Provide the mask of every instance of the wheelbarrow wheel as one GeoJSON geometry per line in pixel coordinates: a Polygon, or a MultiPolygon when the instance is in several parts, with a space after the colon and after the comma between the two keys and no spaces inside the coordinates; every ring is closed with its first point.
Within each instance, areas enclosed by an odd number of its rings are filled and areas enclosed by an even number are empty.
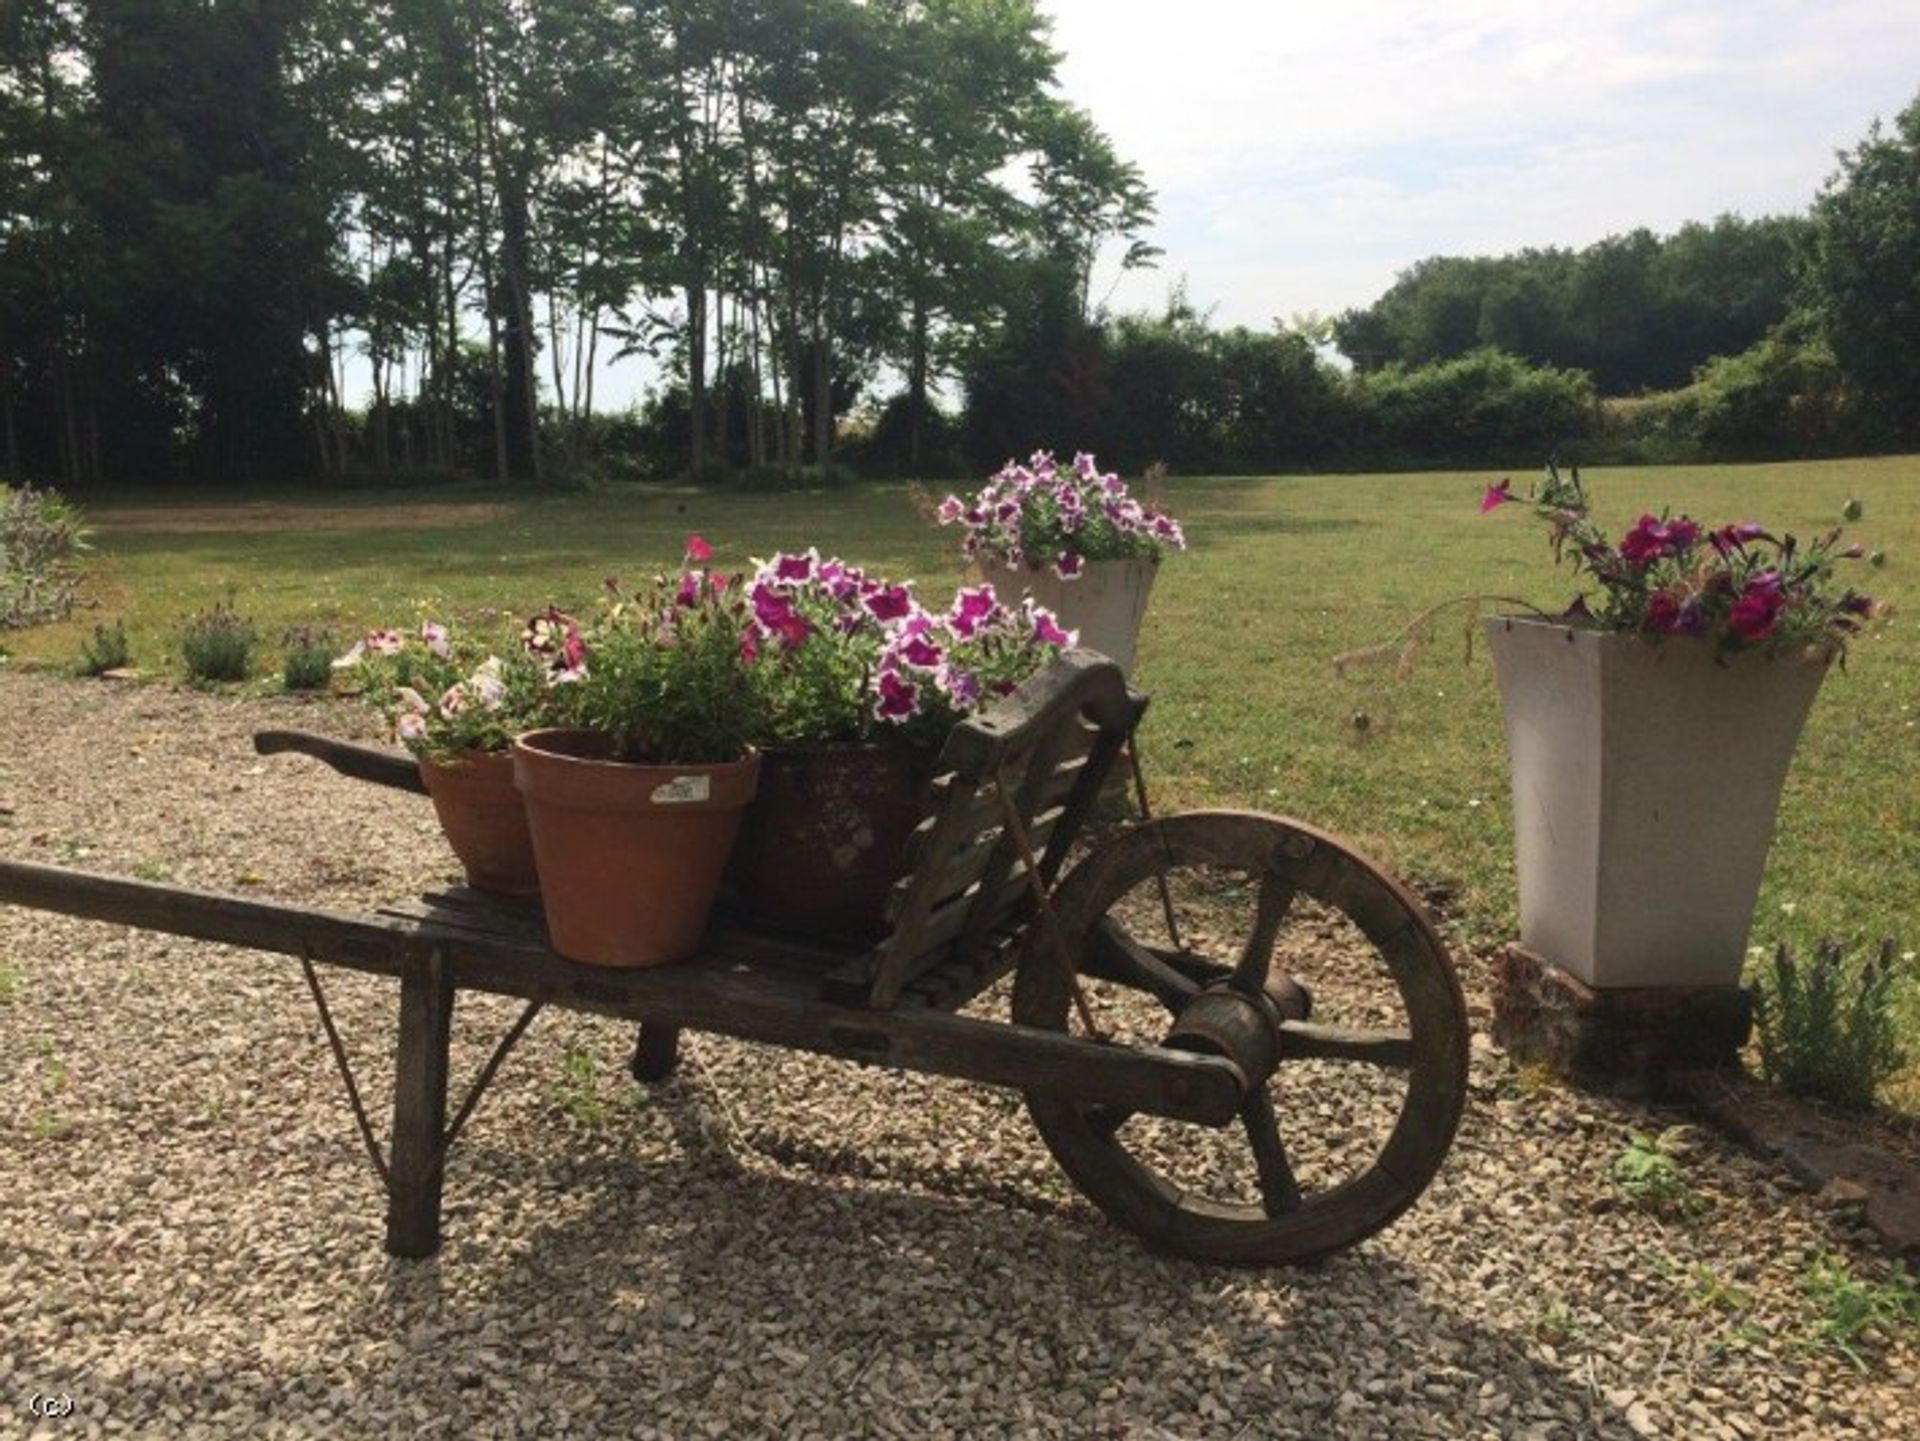
{"type": "Polygon", "coordinates": [[[1218,1128],[1139,1115],[1050,1093],[1029,1092],[1025,1103],[1044,1141],[1076,1186],[1109,1217],[1163,1251],[1212,1262],[1263,1264],[1304,1261],[1350,1246],[1390,1223],[1423,1193],[1450,1147],[1465,1100],[1469,1034],[1462,996],[1446,951],[1422,905],[1375,865],[1333,835],[1294,821],[1252,812],[1187,813],[1147,823],[1100,847],[1076,867],[1053,894],[1053,925],[1037,917],[1025,942],[1012,999],[1017,1022],[1114,1041],[1211,1049],[1199,1012],[1255,997],[1274,1039],[1236,1124],[1218,1128]]]}

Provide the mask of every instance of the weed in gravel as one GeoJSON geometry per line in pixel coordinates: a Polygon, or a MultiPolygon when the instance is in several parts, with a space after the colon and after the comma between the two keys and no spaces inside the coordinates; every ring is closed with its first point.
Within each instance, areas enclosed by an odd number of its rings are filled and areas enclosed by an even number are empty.
{"type": "Polygon", "coordinates": [[[1682,1162],[1690,1127],[1673,1125],[1654,1135],[1630,1130],[1627,1143],[1611,1172],[1616,1186],[1634,1206],[1652,1215],[1691,1221],[1704,1212],[1707,1203],[1688,1183],[1682,1162]]]}
{"type": "Polygon", "coordinates": [[[1691,1279],[1690,1300],[1699,1309],[1739,1315],[1748,1312],[1754,1304],[1754,1293],[1748,1288],[1721,1276],[1710,1267],[1702,1264],[1694,1266],[1689,1274],[1691,1279]]]}
{"type": "Polygon", "coordinates": [[[1502,1084],[1501,1093],[1503,1098],[1525,1101],[1537,1100],[1552,1094],[1561,1088],[1559,1080],[1545,1063],[1534,1061],[1517,1064],[1510,1075],[1502,1084]]]}
{"type": "Polygon", "coordinates": [[[81,674],[91,677],[99,676],[107,672],[126,669],[131,664],[131,646],[123,621],[115,621],[111,626],[101,623],[95,625],[90,639],[82,643],[81,674]]]}
{"type": "Polygon", "coordinates": [[[249,672],[253,650],[258,641],[258,633],[252,622],[239,616],[228,602],[220,602],[192,616],[182,630],[180,644],[189,679],[202,684],[245,680],[249,672]]]}
{"type": "Polygon", "coordinates": [[[592,1051],[577,1046],[569,1048],[564,1059],[561,1077],[552,1087],[552,1097],[582,1128],[593,1130],[606,1126],[613,1110],[599,1090],[599,1063],[592,1051]]]}
{"type": "Polygon", "coordinates": [[[1584,1328],[1578,1316],[1564,1298],[1556,1297],[1545,1308],[1536,1322],[1535,1331],[1539,1339],[1559,1349],[1582,1339],[1584,1328]]]}
{"type": "Polygon", "coordinates": [[[1830,1347],[1845,1356],[1858,1370],[1866,1371],[1868,1362],[1861,1349],[1866,1345],[1893,1343],[1920,1330],[1920,1288],[1903,1264],[1895,1263],[1885,1282],[1857,1277],[1845,1257],[1824,1250],[1815,1255],[1801,1276],[1801,1288],[1820,1311],[1807,1339],[1813,1345],[1830,1347]]]}
{"type": "Polygon", "coordinates": [[[157,857],[148,857],[138,862],[133,869],[134,876],[141,880],[151,882],[163,882],[171,878],[172,872],[171,866],[165,859],[157,857]]]}
{"type": "Polygon", "coordinates": [[[19,977],[17,971],[10,961],[0,957],[0,1005],[12,1004],[17,994],[19,987],[19,977]]]}

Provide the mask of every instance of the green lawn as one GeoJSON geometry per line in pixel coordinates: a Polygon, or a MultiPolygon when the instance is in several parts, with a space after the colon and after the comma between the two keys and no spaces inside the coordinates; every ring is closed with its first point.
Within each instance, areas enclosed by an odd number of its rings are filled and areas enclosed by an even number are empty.
{"type": "MultiPolygon", "coordinates": [[[[1186,521],[1194,550],[1165,566],[1142,647],[1137,679],[1155,698],[1143,745],[1162,806],[1239,805],[1288,812],[1345,831],[1411,877],[1456,889],[1464,939],[1480,945],[1504,936],[1513,920],[1510,829],[1502,734],[1490,668],[1480,653],[1464,662],[1461,626],[1448,626],[1408,683],[1377,673],[1336,678],[1331,660],[1344,650],[1389,639],[1411,615],[1442,598],[1476,592],[1561,602],[1571,593],[1537,528],[1518,511],[1479,516],[1476,501],[1489,473],[1181,480],[1170,482],[1170,506],[1186,521]]],[[[524,500],[492,491],[327,498],[101,500],[96,585],[104,616],[125,618],[142,668],[178,671],[172,638],[184,614],[231,593],[274,641],[287,625],[316,622],[348,635],[368,622],[585,600],[605,577],[671,565],[690,529],[713,540],[723,563],[807,543],[941,590],[959,579],[952,537],[922,523],[905,486],[881,486],[813,496],[716,496],[688,488],[634,487],[563,499],[524,500]]],[[[1906,950],[1920,944],[1920,628],[1920,456],[1811,464],[1591,471],[1587,478],[1602,518],[1621,525],[1665,503],[1711,522],[1754,517],[1810,535],[1834,523],[1849,495],[1867,506],[1855,534],[1890,553],[1886,569],[1860,574],[1906,613],[1829,678],[1790,778],[1754,940],[1897,935],[1906,950]]],[[[7,638],[19,661],[71,665],[92,617],[7,638]]],[[[1908,984],[1904,1000],[1920,1052],[1920,985],[1908,984]]],[[[1902,1103],[1920,1110],[1920,1065],[1898,1089],[1902,1103]]]]}

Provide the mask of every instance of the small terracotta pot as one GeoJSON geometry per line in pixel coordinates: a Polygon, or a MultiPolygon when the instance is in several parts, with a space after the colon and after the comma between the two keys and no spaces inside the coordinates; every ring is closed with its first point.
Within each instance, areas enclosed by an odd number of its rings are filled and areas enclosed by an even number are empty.
{"type": "Polygon", "coordinates": [[[621,967],[653,966],[687,958],[700,944],[745,808],[755,793],[760,761],[757,752],[730,764],[666,766],[632,764],[613,760],[611,737],[591,730],[541,730],[519,736],[514,745],[514,777],[527,811],[551,944],[560,955],[582,963],[621,967]]]}
{"type": "Polygon", "coordinates": [[[778,928],[865,941],[885,932],[884,907],[893,884],[909,868],[908,844],[915,828],[927,816],[928,790],[938,755],[932,748],[872,744],[828,744],[767,750],[757,795],[747,813],[729,875],[741,901],[757,920],[778,928]]]}
{"type": "Polygon", "coordinates": [[[520,795],[515,786],[512,755],[507,752],[464,751],[444,762],[419,760],[419,770],[447,839],[463,865],[469,885],[476,890],[515,895],[533,894],[539,890],[531,839],[520,795]]]}

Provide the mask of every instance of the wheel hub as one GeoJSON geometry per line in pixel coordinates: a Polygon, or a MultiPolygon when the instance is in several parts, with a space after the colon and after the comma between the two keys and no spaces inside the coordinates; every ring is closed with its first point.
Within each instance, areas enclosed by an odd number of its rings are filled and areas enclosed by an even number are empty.
{"type": "Polygon", "coordinates": [[[1218,1056],[1233,1062],[1243,1075],[1248,1094],[1264,1087],[1278,1064],[1283,1013],[1273,996],[1265,989],[1249,995],[1225,979],[1207,987],[1183,1006],[1163,1043],[1168,1048],[1218,1056]]]}

